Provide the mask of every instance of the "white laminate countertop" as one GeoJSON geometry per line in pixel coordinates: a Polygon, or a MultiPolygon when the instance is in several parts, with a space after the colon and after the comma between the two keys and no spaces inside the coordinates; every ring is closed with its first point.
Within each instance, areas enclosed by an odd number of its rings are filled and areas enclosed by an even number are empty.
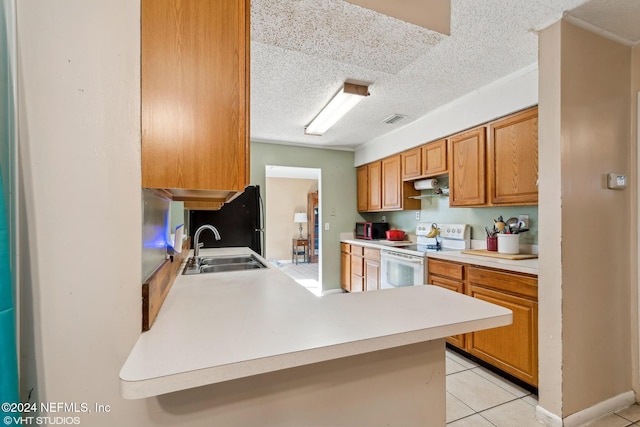
{"type": "MultiPolygon", "coordinates": [[[[478,255],[464,254],[459,251],[448,251],[428,252],[427,257],[483,266],[534,275],[538,275],[538,259],[513,260],[489,257],[478,255]]],[[[392,247],[388,244],[382,243],[375,241],[350,239],[342,239],[340,242],[381,249],[392,247]]]]}
{"type": "Polygon", "coordinates": [[[495,268],[514,272],[525,273],[534,275],[538,275],[538,258],[531,259],[515,260],[488,257],[480,255],[463,254],[459,251],[446,251],[444,252],[433,252],[428,253],[428,258],[433,258],[459,262],[487,267],[495,268]]]}
{"type": "MultiPolygon", "coordinates": [[[[151,330],[141,334],[120,372],[121,395],[129,399],[143,398],[273,371],[425,341],[477,330],[507,325],[512,322],[512,312],[505,308],[434,286],[423,286],[356,293],[331,294],[318,298],[276,268],[185,276],[179,274],[151,330]]],[[[201,249],[201,255],[216,255],[253,253],[247,248],[201,249]]]]}

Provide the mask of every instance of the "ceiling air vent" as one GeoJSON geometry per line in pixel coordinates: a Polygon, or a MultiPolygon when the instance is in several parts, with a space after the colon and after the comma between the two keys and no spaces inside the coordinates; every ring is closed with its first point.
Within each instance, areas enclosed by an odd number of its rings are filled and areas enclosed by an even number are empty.
{"type": "Polygon", "coordinates": [[[392,114],[392,115],[383,120],[382,123],[389,124],[394,124],[406,118],[407,117],[406,115],[398,114],[392,114]]]}

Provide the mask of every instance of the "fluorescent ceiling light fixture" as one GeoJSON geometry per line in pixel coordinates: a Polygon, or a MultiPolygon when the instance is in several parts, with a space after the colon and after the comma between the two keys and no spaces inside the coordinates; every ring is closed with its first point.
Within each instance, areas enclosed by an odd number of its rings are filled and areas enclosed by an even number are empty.
{"type": "Polygon", "coordinates": [[[369,94],[367,86],[348,83],[344,83],[343,87],[339,90],[329,102],[315,118],[309,123],[305,129],[305,134],[312,135],[321,136],[340,119],[345,115],[357,104],[369,94]]]}

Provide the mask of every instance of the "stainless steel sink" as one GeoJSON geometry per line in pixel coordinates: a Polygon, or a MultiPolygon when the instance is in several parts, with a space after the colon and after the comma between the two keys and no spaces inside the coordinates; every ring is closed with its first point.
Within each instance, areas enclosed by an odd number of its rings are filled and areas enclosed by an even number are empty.
{"type": "Polygon", "coordinates": [[[190,258],[186,266],[183,271],[184,275],[202,274],[219,272],[236,271],[259,269],[268,268],[258,258],[253,255],[234,255],[232,256],[222,256],[200,257],[198,259],[190,258]]]}
{"type": "Polygon", "coordinates": [[[200,266],[207,265],[214,266],[212,265],[235,264],[241,264],[245,263],[260,262],[252,255],[237,255],[235,256],[226,256],[204,257],[200,257],[200,266]]]}

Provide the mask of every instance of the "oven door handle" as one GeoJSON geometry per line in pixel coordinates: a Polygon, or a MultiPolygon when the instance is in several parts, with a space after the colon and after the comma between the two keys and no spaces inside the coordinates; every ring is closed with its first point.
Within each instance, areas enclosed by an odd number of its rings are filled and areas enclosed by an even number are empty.
{"type": "Polygon", "coordinates": [[[397,255],[393,253],[389,252],[383,252],[382,256],[386,259],[391,259],[399,261],[408,262],[418,264],[423,264],[424,262],[424,258],[422,257],[408,256],[397,255]]]}

